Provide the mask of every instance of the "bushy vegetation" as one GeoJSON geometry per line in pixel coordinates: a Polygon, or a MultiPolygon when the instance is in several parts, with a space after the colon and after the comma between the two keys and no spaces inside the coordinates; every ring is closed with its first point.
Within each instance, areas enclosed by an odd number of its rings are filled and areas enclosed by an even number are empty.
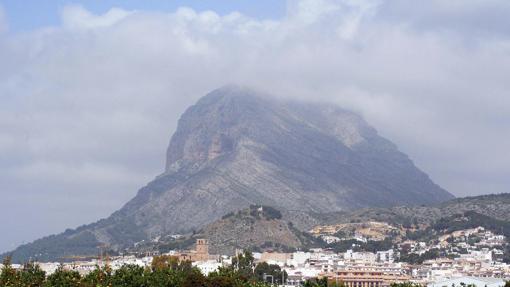
{"type": "Polygon", "coordinates": [[[369,240],[366,242],[361,242],[355,239],[343,240],[326,245],[325,247],[333,249],[336,252],[345,252],[350,249],[356,252],[364,251],[366,252],[370,252],[385,251],[391,249],[393,246],[393,240],[390,238],[386,238],[383,240],[377,241],[373,240],[369,240]]]}
{"type": "MultiPolygon", "coordinates": [[[[448,234],[460,230],[482,227],[496,234],[500,234],[504,235],[508,238],[510,238],[510,222],[508,221],[501,220],[472,211],[468,211],[463,213],[439,219],[426,229],[418,230],[413,232],[409,231],[406,232],[406,239],[429,242],[433,241],[435,238],[437,241],[438,236],[442,234],[448,234]]],[[[428,259],[433,259],[443,255],[437,251],[432,251],[419,256],[416,254],[408,254],[404,253],[400,256],[402,261],[413,263],[420,263],[428,259]]],[[[510,245],[506,244],[503,248],[504,254],[502,258],[503,262],[510,263],[510,245]]],[[[470,236],[467,240],[469,245],[473,245],[481,240],[475,236],[470,236]]],[[[453,243],[454,238],[447,239],[448,243],[453,243]]],[[[459,249],[457,252],[462,253],[466,253],[466,250],[459,249]]]]}
{"type": "Polygon", "coordinates": [[[282,215],[280,211],[270,206],[250,205],[250,214],[252,217],[259,218],[263,218],[268,220],[277,219],[281,219],[282,215]],[[259,211],[259,209],[262,209],[262,212],[259,211]]]}
{"type": "Polygon", "coordinates": [[[219,268],[219,270],[208,275],[204,275],[188,261],[179,261],[176,257],[168,256],[155,257],[151,267],[145,268],[135,265],[126,265],[114,271],[109,266],[101,267],[97,266],[95,270],[84,276],[76,271],[66,269],[62,266],[49,276],[36,265],[31,263],[26,265],[20,270],[13,269],[10,262],[10,258],[5,258],[0,275],[0,286],[5,287],[122,287],[158,287],[162,286],[183,287],[256,287],[269,286],[270,282],[279,283],[288,276],[279,266],[262,263],[255,265],[253,256],[249,251],[235,257],[231,266],[219,268]]]}
{"type": "Polygon", "coordinates": [[[319,279],[317,278],[313,278],[306,281],[303,285],[305,287],[329,287],[327,286],[332,284],[328,284],[328,282],[327,278],[324,277],[319,279]]]}
{"type": "Polygon", "coordinates": [[[400,261],[406,262],[412,264],[422,264],[424,261],[434,259],[440,257],[441,254],[440,254],[439,250],[435,249],[432,249],[427,251],[420,255],[419,255],[415,253],[401,253],[400,257],[400,261]]]}
{"type": "Polygon", "coordinates": [[[502,234],[510,238],[510,222],[496,219],[473,211],[468,211],[463,214],[445,218],[438,220],[432,227],[433,230],[439,231],[445,233],[450,233],[454,231],[472,228],[475,228],[479,226],[498,234],[502,234]]]}
{"type": "Polygon", "coordinates": [[[192,237],[187,237],[189,238],[185,238],[177,239],[163,243],[159,244],[157,248],[159,252],[164,253],[168,252],[171,250],[184,250],[189,248],[195,244],[196,240],[196,239],[192,237]]]}
{"type": "Polygon", "coordinates": [[[251,217],[255,219],[264,219],[269,220],[278,219],[282,219],[282,215],[280,211],[275,208],[270,206],[256,205],[250,205],[248,209],[240,210],[236,212],[231,212],[224,215],[221,219],[236,218],[242,218],[247,216],[251,217]]]}
{"type": "MultiPolygon", "coordinates": [[[[61,260],[68,254],[69,250],[73,250],[73,254],[97,254],[98,251],[97,246],[100,244],[92,233],[88,232],[81,232],[76,234],[71,238],[67,237],[74,231],[68,230],[62,234],[49,236],[35,241],[34,243],[20,246],[16,251],[13,258],[14,262],[22,262],[27,260],[30,258],[44,261],[53,260],[61,260]]],[[[4,256],[0,256],[1,259],[4,256]]]]}
{"type": "MultiPolygon", "coordinates": [[[[504,250],[504,254],[502,260],[504,262],[508,264],[510,264],[510,244],[507,244],[506,248],[504,250]]],[[[510,287],[510,286],[506,286],[506,287],[510,287]]]]}

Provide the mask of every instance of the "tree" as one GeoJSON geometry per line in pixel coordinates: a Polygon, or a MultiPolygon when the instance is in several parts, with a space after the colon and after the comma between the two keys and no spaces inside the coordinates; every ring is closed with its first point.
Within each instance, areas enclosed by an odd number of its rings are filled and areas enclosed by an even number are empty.
{"type": "Polygon", "coordinates": [[[94,287],[111,286],[112,276],[112,271],[111,266],[107,265],[102,268],[101,267],[97,265],[95,270],[91,272],[84,277],[82,279],[82,285],[89,287],[94,287]]]}
{"type": "Polygon", "coordinates": [[[191,262],[187,260],[185,261],[180,261],[176,256],[169,256],[163,255],[154,257],[152,262],[151,271],[153,272],[147,273],[147,278],[149,286],[183,286],[186,279],[187,274],[193,271],[194,267],[193,269],[191,262]]]}
{"type": "Polygon", "coordinates": [[[239,281],[233,276],[225,276],[217,275],[217,273],[211,273],[208,277],[208,281],[207,286],[210,287],[217,287],[232,286],[241,285],[239,284],[235,284],[239,281]]]}
{"type": "Polygon", "coordinates": [[[185,280],[181,286],[184,287],[207,287],[207,279],[201,272],[201,271],[196,268],[193,268],[190,272],[186,272],[185,280]]]}
{"type": "Polygon", "coordinates": [[[60,265],[54,273],[48,276],[44,286],[51,287],[80,287],[81,276],[77,271],[64,269],[63,265],[60,265]]]}
{"type": "Polygon", "coordinates": [[[248,281],[246,278],[242,278],[232,265],[228,267],[221,267],[217,270],[213,272],[208,275],[208,281],[209,287],[235,286],[239,286],[246,285],[248,281]]]}
{"type": "Polygon", "coordinates": [[[19,278],[20,285],[26,287],[38,287],[42,286],[46,278],[46,276],[45,272],[41,269],[39,265],[38,265],[31,262],[26,264],[25,264],[22,270],[20,271],[18,276],[19,278]]]}
{"type": "Polygon", "coordinates": [[[18,275],[15,269],[13,267],[12,269],[11,260],[11,256],[6,256],[3,261],[3,265],[0,276],[0,286],[6,286],[4,287],[12,286],[16,286],[16,285],[18,281],[18,275]]]}
{"type": "Polygon", "coordinates": [[[303,285],[305,287],[328,287],[328,281],[327,277],[322,277],[324,278],[314,278],[306,280],[303,285]]]}
{"type": "Polygon", "coordinates": [[[264,277],[264,275],[268,275],[273,276],[274,283],[280,284],[286,281],[287,276],[286,272],[281,270],[281,269],[278,265],[274,264],[269,264],[265,262],[262,262],[257,265],[254,271],[255,276],[259,281],[263,282],[267,281],[264,277]],[[282,281],[282,276],[283,278],[283,282],[282,281]]]}
{"type": "Polygon", "coordinates": [[[179,263],[179,259],[174,256],[163,255],[159,256],[154,256],[151,264],[151,269],[154,271],[159,271],[167,269],[175,269],[178,267],[179,263]]]}
{"type": "Polygon", "coordinates": [[[116,270],[112,278],[112,285],[115,286],[132,287],[136,287],[147,286],[146,282],[146,278],[144,268],[136,265],[125,265],[116,270]]]}
{"type": "Polygon", "coordinates": [[[345,287],[347,286],[343,283],[345,282],[339,281],[341,282],[334,282],[330,283],[330,285],[328,286],[333,287],[345,287]]]}
{"type": "Polygon", "coordinates": [[[255,267],[253,254],[249,251],[245,251],[232,259],[232,264],[233,268],[237,271],[240,276],[247,280],[255,278],[254,277],[254,267],[255,267]]]}
{"type": "Polygon", "coordinates": [[[146,278],[148,286],[152,286],[156,287],[163,286],[182,286],[185,280],[185,276],[184,272],[177,271],[170,269],[165,269],[163,270],[157,270],[150,272],[146,271],[146,278]]]}

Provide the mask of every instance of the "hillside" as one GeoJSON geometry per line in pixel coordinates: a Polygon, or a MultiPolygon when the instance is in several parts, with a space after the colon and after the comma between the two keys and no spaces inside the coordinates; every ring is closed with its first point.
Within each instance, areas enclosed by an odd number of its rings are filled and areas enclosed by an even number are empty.
{"type": "Polygon", "coordinates": [[[266,250],[284,250],[288,251],[310,245],[311,237],[295,228],[291,223],[283,219],[281,212],[273,208],[265,206],[257,206],[253,205],[248,208],[228,214],[221,219],[208,225],[198,233],[195,237],[199,237],[208,238],[211,245],[211,251],[220,254],[233,254],[236,249],[249,249],[257,251],[266,250]]]}
{"type": "Polygon", "coordinates": [[[510,237],[510,221],[503,210],[510,210],[510,206],[503,204],[510,197],[510,193],[457,199],[434,206],[399,207],[384,209],[364,209],[359,211],[322,214],[316,214],[288,211],[283,212],[271,207],[250,206],[249,208],[230,213],[194,234],[177,240],[161,241],[148,246],[150,250],[159,249],[162,253],[174,249],[185,249],[191,247],[196,238],[209,238],[212,253],[232,254],[235,249],[249,249],[255,251],[277,250],[278,251],[305,250],[311,247],[330,248],[339,252],[344,252],[355,244],[358,250],[371,251],[386,250],[405,240],[418,240],[428,242],[437,240],[442,236],[459,230],[483,227],[487,230],[510,237]],[[354,236],[363,236],[369,242],[361,244],[354,236]],[[335,239],[343,238],[342,242],[327,242],[335,239]],[[506,215],[495,219],[494,214],[506,215]]]}
{"type": "Polygon", "coordinates": [[[424,224],[428,225],[440,219],[471,211],[483,215],[499,220],[506,221],[510,221],[510,192],[503,194],[497,194],[458,198],[434,205],[406,206],[399,206],[388,208],[366,208],[347,213],[330,213],[317,215],[319,221],[327,224],[331,224],[351,222],[356,222],[379,221],[402,225],[419,224],[424,224]]]}

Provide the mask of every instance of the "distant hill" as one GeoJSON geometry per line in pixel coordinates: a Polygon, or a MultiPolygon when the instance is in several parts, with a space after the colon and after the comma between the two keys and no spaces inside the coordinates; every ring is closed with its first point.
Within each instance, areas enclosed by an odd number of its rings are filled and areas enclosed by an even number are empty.
{"type": "Polygon", "coordinates": [[[388,208],[367,208],[361,209],[351,212],[329,213],[317,215],[319,221],[326,223],[359,222],[363,222],[373,220],[406,225],[419,223],[422,224],[430,224],[442,218],[449,217],[471,211],[499,220],[506,221],[510,221],[510,193],[497,194],[458,198],[434,205],[399,206],[388,208]]]}
{"type": "MultiPolygon", "coordinates": [[[[209,225],[195,236],[209,238],[212,246],[216,247],[215,251],[219,251],[229,253],[236,248],[244,248],[261,251],[266,250],[273,250],[286,251],[296,249],[306,249],[310,247],[328,247],[336,249],[336,245],[329,245],[313,237],[308,231],[319,225],[331,225],[345,223],[353,223],[343,225],[346,230],[355,226],[360,226],[372,221],[388,223],[399,228],[395,230],[388,226],[381,225],[379,231],[375,223],[368,224],[374,237],[395,232],[406,238],[406,233],[401,232],[407,228],[412,228],[420,231],[409,235],[411,239],[436,238],[444,233],[481,226],[498,234],[502,234],[510,238],[510,194],[498,194],[454,199],[450,201],[433,206],[404,206],[389,208],[371,208],[350,212],[342,212],[322,214],[315,214],[296,212],[283,212],[281,217],[270,219],[260,216],[255,216],[253,210],[244,210],[230,214],[219,220],[209,225]]],[[[384,241],[367,247],[391,248],[390,242],[384,241]]]]}
{"type": "MultiPolygon", "coordinates": [[[[193,234],[179,240],[162,241],[149,246],[151,250],[158,249],[163,252],[173,249],[190,248],[197,238],[209,238],[212,253],[233,254],[235,249],[249,249],[255,251],[265,251],[269,250],[284,251],[301,250],[313,247],[326,247],[342,252],[351,247],[353,243],[359,242],[352,240],[336,244],[328,244],[312,235],[329,227],[346,235],[361,234],[367,233],[376,238],[391,237],[404,237],[399,240],[411,239],[416,240],[428,240],[457,230],[473,228],[481,226],[498,234],[502,234],[510,238],[510,194],[499,194],[455,199],[450,201],[433,206],[416,206],[385,208],[372,208],[349,212],[343,212],[316,214],[297,211],[286,211],[282,212],[272,207],[251,206],[249,208],[230,213],[193,234]],[[415,230],[408,234],[404,230],[415,230]]],[[[370,242],[361,247],[371,251],[378,248],[385,250],[392,247],[392,241],[385,240],[380,242],[370,242]]]]}
{"type": "MultiPolygon", "coordinates": [[[[382,137],[357,114],[332,105],[278,100],[249,89],[229,86],[211,92],[189,108],[181,117],[169,144],[164,172],[140,190],[136,196],[107,219],[21,246],[12,252],[15,262],[37,257],[42,260],[54,260],[70,254],[96,254],[98,245],[106,245],[113,250],[121,250],[134,244],[154,237],[177,233],[186,233],[201,229],[228,213],[254,205],[272,206],[285,214],[295,213],[296,228],[305,228],[312,223],[322,221],[320,214],[352,211],[374,207],[383,208],[405,205],[434,205],[454,197],[436,184],[390,141],[382,137]]],[[[253,228],[270,228],[257,225],[253,228]]]]}
{"type": "Polygon", "coordinates": [[[250,249],[255,251],[270,250],[292,251],[305,246],[313,245],[313,238],[307,234],[294,227],[292,223],[283,219],[281,212],[271,207],[253,206],[236,212],[231,213],[216,221],[208,225],[198,233],[195,237],[199,237],[208,238],[211,246],[211,251],[220,254],[233,254],[236,249],[250,249]]]}

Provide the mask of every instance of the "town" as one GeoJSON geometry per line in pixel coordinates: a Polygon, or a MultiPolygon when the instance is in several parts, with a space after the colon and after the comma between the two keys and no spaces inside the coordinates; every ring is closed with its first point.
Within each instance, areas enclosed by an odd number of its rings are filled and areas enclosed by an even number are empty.
{"type": "MultiPolygon", "coordinates": [[[[315,248],[305,251],[298,251],[287,253],[273,251],[257,252],[250,252],[255,264],[266,263],[270,266],[276,266],[284,280],[268,273],[264,278],[267,283],[277,283],[284,286],[300,286],[309,279],[326,278],[328,282],[334,282],[349,287],[376,287],[389,286],[395,283],[413,283],[418,285],[435,287],[467,285],[485,287],[504,286],[510,275],[510,264],[502,262],[503,248],[506,244],[506,236],[491,232],[482,227],[468,229],[455,231],[430,242],[407,240],[402,241],[393,248],[372,252],[356,250],[356,244],[344,252],[339,252],[326,248],[315,248]]],[[[117,270],[123,266],[133,265],[145,268],[151,266],[156,258],[173,258],[181,262],[188,261],[205,275],[218,270],[221,267],[231,266],[239,256],[243,256],[244,250],[237,250],[235,255],[210,254],[208,239],[197,239],[194,250],[173,250],[165,254],[151,253],[108,257],[104,256],[86,261],[58,262],[51,263],[35,262],[48,276],[60,268],[77,271],[82,275],[88,274],[99,267],[108,265],[113,270],[117,270]]],[[[385,240],[384,231],[395,231],[391,226],[384,223],[371,222],[361,225],[353,238],[360,243],[385,240]]],[[[328,242],[341,242],[352,238],[342,238],[330,234],[346,234],[338,231],[346,226],[341,225],[332,227],[318,227],[311,231],[316,236],[328,242]]],[[[13,268],[22,269],[22,265],[12,264],[13,268]]]]}

